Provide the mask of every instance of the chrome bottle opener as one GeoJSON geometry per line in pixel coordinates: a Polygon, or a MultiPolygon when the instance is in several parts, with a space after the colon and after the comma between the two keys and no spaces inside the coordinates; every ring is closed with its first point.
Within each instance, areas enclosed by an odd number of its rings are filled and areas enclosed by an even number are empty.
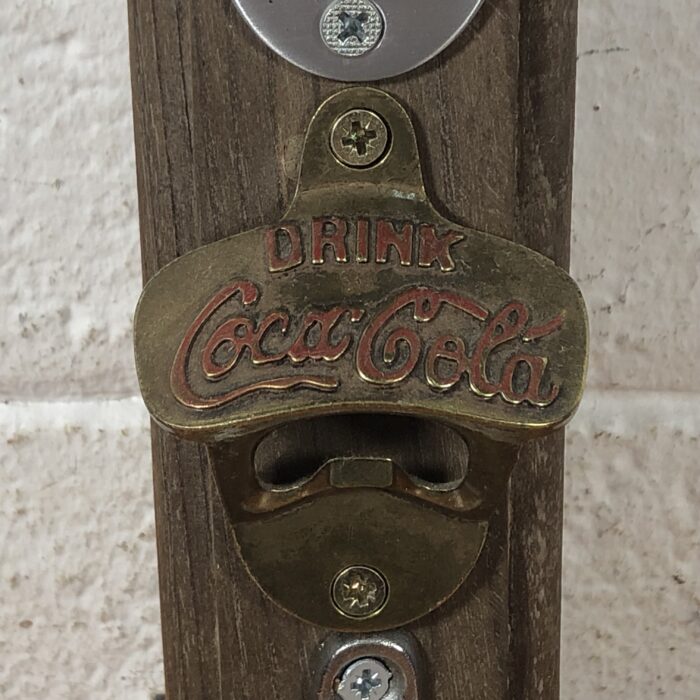
{"type": "Polygon", "coordinates": [[[342,81],[378,80],[395,76],[416,68],[440,53],[458,37],[478,12],[483,0],[454,0],[435,2],[420,0],[327,0],[320,2],[309,0],[285,0],[281,2],[262,2],[258,0],[233,0],[237,8],[257,35],[273,50],[290,62],[311,73],[342,81]]]}

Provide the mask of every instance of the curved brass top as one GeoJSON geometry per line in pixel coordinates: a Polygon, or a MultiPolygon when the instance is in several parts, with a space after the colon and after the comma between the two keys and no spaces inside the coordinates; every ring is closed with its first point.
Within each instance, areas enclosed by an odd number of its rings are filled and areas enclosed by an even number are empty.
{"type": "Polygon", "coordinates": [[[519,441],[549,433],[570,419],[581,400],[588,355],[587,314],[576,282],[546,257],[507,240],[452,223],[438,214],[426,196],[413,126],[405,110],[390,95],[374,89],[354,88],[332,97],[321,106],[309,127],[295,200],[281,223],[238,234],[183,256],[157,274],[145,288],[135,319],[136,363],[143,396],[150,412],[161,425],[187,439],[215,442],[255,433],[285,422],[334,413],[387,413],[427,417],[504,440],[519,441]],[[385,155],[373,168],[345,167],[334,155],[329,136],[339,116],[356,109],[368,109],[383,118],[392,139],[385,155]]]}

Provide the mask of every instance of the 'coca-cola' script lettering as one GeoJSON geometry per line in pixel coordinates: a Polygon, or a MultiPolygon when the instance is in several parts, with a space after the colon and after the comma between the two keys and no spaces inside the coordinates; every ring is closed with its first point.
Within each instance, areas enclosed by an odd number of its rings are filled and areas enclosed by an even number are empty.
{"type": "Polygon", "coordinates": [[[178,401],[189,408],[213,410],[256,392],[304,389],[329,392],[341,389],[340,373],[329,371],[343,358],[352,356],[353,372],[361,381],[380,387],[400,384],[413,376],[421,377],[435,392],[446,392],[463,383],[474,395],[487,399],[498,397],[509,404],[545,407],[556,401],[561,387],[546,380],[548,357],[522,352],[523,347],[559,331],[565,322],[562,314],[541,325],[529,325],[530,315],[526,305],[514,299],[493,314],[477,302],[455,292],[424,286],[405,287],[368,312],[362,308],[341,305],[308,310],[298,321],[285,309],[273,310],[257,320],[251,313],[262,297],[258,287],[249,280],[234,281],[212,297],[188,329],[180,345],[171,370],[171,387],[178,401]],[[466,340],[459,332],[442,334],[427,341],[417,330],[423,325],[436,321],[443,311],[452,310],[469,322],[466,340]],[[230,388],[244,363],[260,370],[274,367],[280,374],[255,381],[244,381],[230,388]],[[220,313],[230,304],[239,308],[232,315],[220,313]],[[319,373],[306,372],[310,365],[324,369],[319,373]]]}

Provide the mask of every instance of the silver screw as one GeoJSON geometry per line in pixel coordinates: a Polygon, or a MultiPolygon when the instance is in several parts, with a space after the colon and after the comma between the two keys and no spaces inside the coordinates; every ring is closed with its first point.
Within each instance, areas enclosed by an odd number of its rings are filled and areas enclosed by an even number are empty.
{"type": "Polygon", "coordinates": [[[334,580],[332,587],[332,595],[333,601],[338,610],[345,616],[357,619],[367,619],[381,612],[387,602],[389,593],[387,581],[382,574],[374,569],[364,566],[354,566],[341,571],[334,580]]]}
{"type": "Polygon", "coordinates": [[[355,109],[339,117],[334,124],[331,131],[331,146],[334,154],[339,161],[346,166],[358,168],[367,168],[377,163],[385,154],[389,145],[390,135],[388,127],[379,115],[366,109],[355,109]]]}
{"type": "Polygon", "coordinates": [[[362,56],[377,46],[383,37],[385,26],[385,19],[377,6],[369,0],[335,0],[328,8],[321,19],[321,35],[327,47],[339,55],[352,58],[362,56]]]}
{"type": "Polygon", "coordinates": [[[336,688],[337,695],[343,700],[380,700],[388,695],[392,675],[388,668],[377,659],[365,658],[352,663],[344,672],[336,688]]]}

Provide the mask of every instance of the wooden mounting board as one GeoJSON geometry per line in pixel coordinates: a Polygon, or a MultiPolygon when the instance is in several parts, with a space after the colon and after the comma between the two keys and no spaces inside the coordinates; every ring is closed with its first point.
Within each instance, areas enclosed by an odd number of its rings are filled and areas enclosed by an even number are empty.
{"type": "MultiPolygon", "coordinates": [[[[129,0],[136,145],[145,278],[179,255],[205,243],[278,219],[290,201],[303,134],[318,104],[343,85],[304,74],[263,47],[228,2],[208,0],[129,0]]],[[[577,0],[490,0],[469,29],[449,50],[417,72],[377,85],[402,100],[417,124],[428,185],[434,202],[449,218],[529,245],[564,266],[568,265],[576,50],[577,0]]],[[[302,700],[306,697],[315,650],[327,633],[284,614],[259,591],[242,566],[202,448],[175,440],[154,428],[154,468],[167,700],[251,699],[302,700]]],[[[426,652],[432,696],[440,700],[558,698],[563,456],[563,434],[529,445],[515,471],[509,495],[492,521],[488,545],[468,583],[446,606],[411,628],[426,652]]]]}

